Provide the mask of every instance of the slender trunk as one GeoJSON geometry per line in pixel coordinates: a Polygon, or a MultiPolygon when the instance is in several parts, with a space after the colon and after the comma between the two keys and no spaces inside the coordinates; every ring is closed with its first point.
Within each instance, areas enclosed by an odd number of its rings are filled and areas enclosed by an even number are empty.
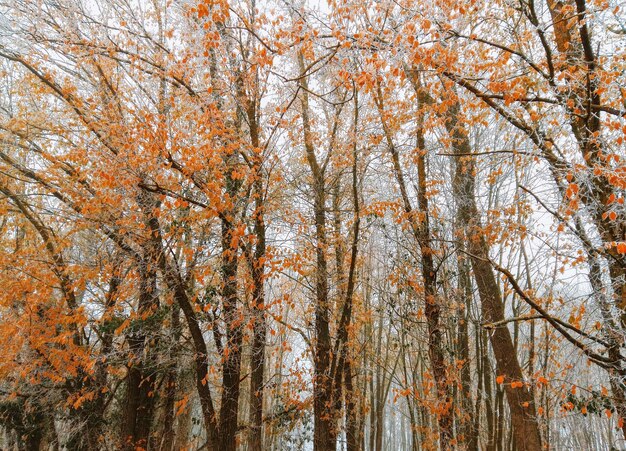
{"type": "MultiPolygon", "coordinates": [[[[411,451],[417,451],[419,447],[418,423],[418,419],[415,411],[414,404],[416,404],[416,397],[412,393],[411,396],[406,398],[408,413],[409,411],[409,416],[411,439],[411,451]]],[[[411,377],[409,377],[409,370],[410,362],[406,363],[408,358],[406,351],[410,347],[406,341],[406,333],[408,329],[405,323],[404,318],[400,317],[399,319],[401,323],[400,330],[400,339],[402,358],[402,364],[403,376],[406,384],[412,383],[415,387],[415,380],[411,377]]]]}
{"type": "Polygon", "coordinates": [[[496,421],[495,442],[497,450],[503,450],[504,424],[505,417],[504,408],[504,393],[501,388],[497,387],[496,392],[495,405],[496,403],[496,421]]]}
{"type": "Polygon", "coordinates": [[[459,358],[462,363],[461,372],[461,403],[462,413],[460,429],[460,433],[465,443],[468,443],[469,449],[474,449],[477,444],[477,439],[478,431],[473,429],[473,411],[474,407],[471,390],[472,385],[471,376],[471,366],[469,346],[469,310],[471,306],[472,298],[472,291],[469,267],[469,263],[464,255],[459,255],[458,259],[458,268],[459,276],[458,291],[460,298],[459,304],[463,307],[459,312],[458,333],[458,349],[459,358]]]}
{"type": "Polygon", "coordinates": [[[353,380],[352,363],[347,359],[344,370],[345,374],[346,400],[346,429],[347,451],[359,451],[360,449],[358,426],[359,422],[358,417],[358,405],[357,398],[360,396],[355,389],[353,380]]]}
{"type": "MultiPolygon", "coordinates": [[[[369,450],[374,451],[378,439],[379,429],[377,419],[378,421],[378,416],[377,412],[381,409],[380,402],[382,389],[381,374],[381,364],[375,361],[376,371],[371,370],[370,379],[370,427],[369,450]]],[[[374,355],[380,356],[382,349],[382,341],[383,319],[381,314],[376,331],[377,329],[376,354],[374,355]]]]}
{"type": "MultiPolygon", "coordinates": [[[[328,451],[336,449],[336,442],[335,413],[333,412],[335,404],[332,398],[332,379],[329,373],[331,352],[330,319],[330,311],[328,291],[328,274],[326,254],[327,245],[326,228],[326,191],[324,169],[318,162],[316,157],[311,129],[307,80],[303,76],[300,81],[302,88],[301,98],[304,141],[307,160],[313,179],[315,239],[316,243],[315,322],[314,379],[314,451],[328,451]]],[[[298,55],[301,72],[305,71],[303,55],[298,55]]]]}
{"type": "MultiPolygon", "coordinates": [[[[383,451],[383,443],[384,421],[385,400],[381,397],[377,400],[376,419],[376,432],[375,451],[383,451]]],[[[382,390],[383,381],[379,386],[382,390]]]]}
{"type": "MultiPolygon", "coordinates": [[[[265,254],[265,225],[262,210],[262,198],[257,197],[257,202],[255,224],[256,246],[253,264],[253,300],[254,304],[252,308],[253,314],[253,335],[251,355],[251,379],[250,402],[250,424],[251,430],[249,442],[250,451],[262,451],[263,447],[263,382],[265,363],[265,348],[267,329],[265,315],[264,276],[265,269],[263,261],[265,254]]],[[[261,182],[257,181],[256,196],[262,196],[261,182]]]]}
{"type": "Polygon", "coordinates": [[[473,426],[473,432],[471,440],[468,442],[470,450],[478,450],[480,434],[479,433],[481,425],[481,416],[482,398],[484,390],[483,379],[484,366],[483,363],[483,358],[479,357],[483,355],[481,343],[481,331],[479,328],[475,328],[475,347],[477,359],[476,360],[477,370],[476,396],[473,426]]]}
{"type": "Polygon", "coordinates": [[[344,314],[340,323],[340,337],[343,342],[342,351],[342,362],[339,367],[343,367],[346,390],[346,411],[345,415],[347,447],[347,451],[359,451],[357,427],[357,404],[356,399],[358,395],[353,386],[352,357],[349,351],[348,338],[348,330],[351,326],[353,297],[356,281],[356,264],[357,260],[360,229],[360,212],[357,171],[358,167],[358,148],[357,144],[358,128],[358,92],[354,90],[354,119],[352,163],[352,190],[354,217],[350,263],[344,308],[344,314]]]}
{"type": "Polygon", "coordinates": [[[489,451],[495,451],[495,438],[494,440],[495,430],[496,416],[491,375],[491,366],[488,343],[489,341],[487,332],[481,328],[480,333],[482,353],[482,374],[485,402],[485,411],[487,427],[486,442],[486,449],[489,451]]]}
{"type": "Polygon", "coordinates": [[[251,261],[249,262],[253,285],[253,291],[251,311],[252,317],[252,331],[250,396],[249,400],[250,406],[250,433],[248,439],[248,446],[251,451],[263,451],[263,433],[264,391],[265,351],[267,328],[265,313],[265,295],[264,290],[265,278],[266,234],[263,175],[263,157],[260,142],[257,107],[257,99],[244,96],[246,106],[245,111],[248,122],[253,155],[252,157],[253,185],[255,208],[253,216],[254,226],[255,246],[251,261]]]}
{"type": "Polygon", "coordinates": [[[178,388],[177,379],[178,360],[179,356],[178,347],[178,343],[180,339],[180,309],[177,304],[173,304],[171,308],[171,324],[170,329],[173,343],[170,353],[170,365],[166,377],[164,389],[165,393],[163,426],[160,440],[156,441],[158,448],[162,451],[172,451],[175,439],[175,432],[174,428],[175,416],[174,406],[178,388]]]}
{"type": "Polygon", "coordinates": [[[440,434],[440,445],[442,449],[450,449],[453,445],[453,426],[452,409],[446,370],[446,364],[443,350],[440,323],[441,306],[437,294],[437,277],[433,257],[432,239],[430,230],[429,219],[428,200],[426,194],[427,181],[426,177],[425,144],[423,125],[420,117],[418,121],[417,141],[418,163],[418,211],[414,210],[409,198],[399,156],[399,152],[394,143],[392,133],[387,124],[381,86],[378,85],[375,101],[380,115],[388,148],[391,154],[394,174],[400,191],[405,212],[409,221],[416,244],[420,247],[422,278],[424,286],[425,302],[425,313],[428,329],[428,341],[429,355],[433,374],[436,384],[439,414],[438,419],[440,434]]]}

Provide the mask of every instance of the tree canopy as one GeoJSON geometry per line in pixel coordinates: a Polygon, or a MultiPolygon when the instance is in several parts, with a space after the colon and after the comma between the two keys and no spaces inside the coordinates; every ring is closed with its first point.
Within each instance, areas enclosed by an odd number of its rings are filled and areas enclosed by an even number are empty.
{"type": "Polygon", "coordinates": [[[215,451],[312,449],[316,451],[618,449],[626,447],[626,21],[623,0],[303,1],[257,0],[0,0],[0,448],[22,450],[210,450],[215,451]]]}

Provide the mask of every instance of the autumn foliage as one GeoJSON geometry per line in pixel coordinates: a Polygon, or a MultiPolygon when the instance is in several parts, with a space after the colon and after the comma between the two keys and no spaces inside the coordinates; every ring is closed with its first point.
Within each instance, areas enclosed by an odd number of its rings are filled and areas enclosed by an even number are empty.
{"type": "Polygon", "coordinates": [[[0,431],[0,449],[252,450],[457,450],[621,449],[626,441],[626,64],[624,4],[617,0],[307,1],[211,0],[0,0],[0,431]]]}

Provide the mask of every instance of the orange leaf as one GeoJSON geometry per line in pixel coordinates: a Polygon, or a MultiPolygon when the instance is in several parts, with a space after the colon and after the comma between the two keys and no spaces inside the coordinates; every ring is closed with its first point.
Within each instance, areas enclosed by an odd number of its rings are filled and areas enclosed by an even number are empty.
{"type": "Polygon", "coordinates": [[[503,375],[501,375],[496,378],[497,385],[498,383],[499,385],[503,384],[504,380],[505,380],[505,376],[503,375]]]}

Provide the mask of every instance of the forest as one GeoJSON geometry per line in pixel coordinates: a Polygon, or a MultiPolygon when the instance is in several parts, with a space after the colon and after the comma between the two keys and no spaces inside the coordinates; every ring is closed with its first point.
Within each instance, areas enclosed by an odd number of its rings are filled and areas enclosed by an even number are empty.
{"type": "Polygon", "coordinates": [[[9,451],[68,450],[233,451],[626,450],[626,0],[0,0],[0,449],[9,451]]]}

